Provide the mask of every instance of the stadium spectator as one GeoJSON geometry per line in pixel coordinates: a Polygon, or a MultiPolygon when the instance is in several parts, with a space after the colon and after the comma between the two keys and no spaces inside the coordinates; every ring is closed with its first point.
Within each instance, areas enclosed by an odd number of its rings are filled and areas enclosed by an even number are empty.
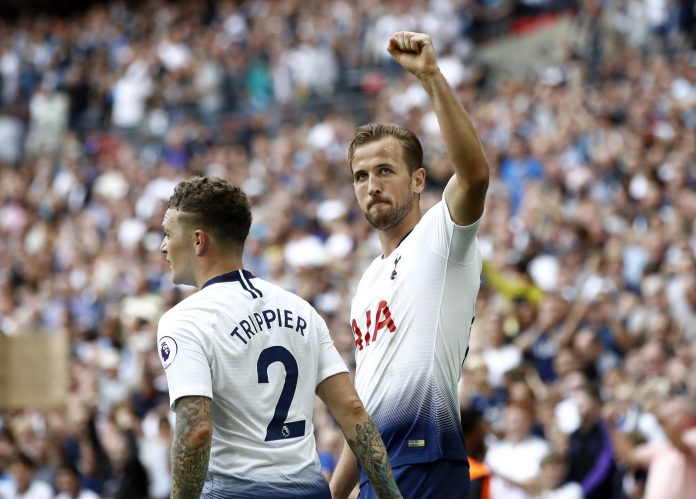
{"type": "Polygon", "coordinates": [[[535,418],[526,406],[508,405],[503,414],[503,438],[489,446],[485,461],[492,473],[491,488],[491,499],[505,498],[520,499],[529,497],[528,489],[540,472],[540,464],[542,460],[551,450],[550,444],[544,439],[531,433],[535,418]]]}
{"type": "Polygon", "coordinates": [[[532,486],[532,490],[538,485],[538,491],[532,493],[532,499],[581,499],[585,498],[582,488],[579,483],[565,481],[565,477],[567,472],[567,461],[562,454],[551,452],[542,459],[540,464],[541,470],[539,483],[532,486]]]}
{"type": "Polygon", "coordinates": [[[569,436],[568,451],[569,459],[567,479],[581,484],[584,497],[591,499],[596,499],[621,496],[617,490],[619,474],[617,468],[614,448],[612,444],[610,431],[602,415],[602,401],[595,385],[584,385],[574,391],[573,395],[580,419],[580,426],[569,436]]]}
{"type": "MultiPolygon", "coordinates": [[[[36,333],[67,334],[71,345],[71,386],[65,410],[0,410],[0,431],[32,428],[13,444],[0,444],[0,482],[10,480],[4,457],[49,446],[45,455],[39,452],[41,478],[52,482],[63,461],[79,468],[83,485],[103,496],[111,465],[103,448],[110,414],[102,412],[124,394],[131,403],[139,456],[168,410],[166,381],[154,349],[158,316],[191,292],[171,284],[166,265],[152,256],[161,240],[159,215],[178,180],[195,173],[226,177],[249,190],[255,221],[245,257],[251,271],[299,293],[324,315],[347,367],[354,370],[353,337],[346,320],[357,278],[379,248],[347,188],[345,149],[358,122],[403,122],[425,138],[424,160],[430,181],[421,199],[425,207],[437,202],[451,170],[426,95],[390,61],[374,27],[384,14],[414,16],[438,34],[438,55],[457,75],[453,88],[472,114],[491,165],[491,180],[484,218],[478,236],[485,264],[466,368],[474,367],[486,344],[486,316],[500,312],[506,341],[515,345],[539,318],[541,297],[551,295],[579,314],[577,326],[595,325],[606,310],[626,331],[602,332],[602,359],[607,345],[623,364],[599,377],[604,405],[618,404],[617,430],[638,442],[664,443],[664,430],[652,412],[673,391],[696,397],[696,318],[695,251],[696,63],[686,38],[695,34],[689,9],[680,11],[688,28],[665,23],[667,47],[650,34],[642,2],[576,3],[574,56],[552,60],[539,53],[528,59],[525,38],[515,38],[515,56],[524,74],[491,58],[503,33],[490,29],[486,46],[468,41],[465,22],[452,22],[461,2],[252,1],[178,2],[149,1],[72,3],[70,17],[34,14],[0,19],[0,330],[7,335],[36,333]],[[288,69],[288,51],[299,42],[300,28],[334,52],[338,75],[330,93],[295,100],[296,85],[288,69]],[[30,103],[45,82],[67,98],[67,129],[58,135],[58,148],[36,157],[26,153],[30,103]],[[114,132],[112,89],[135,55],[146,59],[154,93],[144,101],[142,120],[136,129],[114,132]],[[509,192],[497,173],[514,137],[523,137],[543,168],[543,178],[527,183],[517,216],[511,216],[509,192]],[[164,35],[193,55],[167,70],[157,52],[164,35]],[[126,391],[113,390],[97,408],[102,383],[127,385],[126,391]],[[116,376],[106,368],[115,351],[120,361],[116,376]],[[268,100],[266,71],[270,71],[273,90],[268,100]]],[[[537,426],[563,455],[565,437],[552,422],[556,411],[571,429],[578,419],[574,402],[557,394],[564,386],[581,384],[574,373],[581,356],[572,340],[578,327],[569,327],[565,341],[524,352],[543,372],[541,387],[535,386],[537,426]],[[542,361],[545,347],[554,352],[549,367],[542,361]]],[[[484,396],[476,369],[463,373],[460,389],[467,397],[484,396]]],[[[315,422],[318,441],[337,431],[330,417],[315,422]]],[[[642,474],[628,470],[626,486],[638,489],[642,474]]],[[[508,396],[505,382],[498,394],[503,405],[508,396]]]]}
{"type": "Polygon", "coordinates": [[[499,429],[502,422],[501,416],[508,399],[508,391],[502,386],[493,387],[490,383],[487,366],[481,357],[471,353],[470,357],[465,364],[464,379],[460,381],[459,390],[460,407],[467,409],[475,409],[481,412],[485,421],[493,428],[499,429]]]}
{"type": "Polygon", "coordinates": [[[14,438],[11,432],[6,428],[2,428],[0,431],[0,487],[6,486],[10,486],[12,479],[9,473],[9,467],[12,459],[16,451],[14,438]]]}
{"type": "Polygon", "coordinates": [[[508,371],[519,366],[522,361],[522,355],[515,345],[509,343],[504,331],[504,317],[500,314],[493,313],[489,316],[484,318],[486,327],[483,332],[488,346],[483,349],[482,356],[488,370],[490,385],[494,387],[501,387],[503,380],[503,375],[508,371]]]}
{"type": "Polygon", "coordinates": [[[470,470],[470,477],[471,481],[470,494],[471,499],[491,499],[490,491],[491,471],[484,462],[487,450],[487,446],[485,442],[487,431],[481,412],[474,409],[464,409],[461,414],[462,428],[465,440],[470,470]]]}
{"type": "Polygon", "coordinates": [[[623,432],[616,429],[615,423],[611,418],[612,432],[618,458],[632,468],[647,467],[648,474],[645,490],[645,499],[652,499],[667,497],[678,499],[690,497],[695,487],[696,469],[694,458],[696,454],[696,410],[693,399],[680,395],[674,395],[669,398],[661,408],[657,409],[659,419],[669,440],[662,442],[637,445],[623,432]]]}
{"type": "Polygon", "coordinates": [[[92,491],[81,487],[79,470],[69,465],[64,465],[58,469],[56,481],[56,488],[58,493],[54,499],[98,499],[99,495],[92,491]]]}
{"type": "Polygon", "coordinates": [[[54,496],[52,488],[48,483],[35,479],[36,466],[33,460],[25,454],[20,452],[14,456],[10,465],[10,472],[12,479],[12,483],[0,483],[0,492],[3,498],[12,499],[50,499],[54,496]]]}

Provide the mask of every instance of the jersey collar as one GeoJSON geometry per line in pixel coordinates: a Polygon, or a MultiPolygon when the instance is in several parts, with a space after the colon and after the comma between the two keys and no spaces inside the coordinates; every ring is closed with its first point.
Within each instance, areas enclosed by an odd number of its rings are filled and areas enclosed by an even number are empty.
{"type": "MultiPolygon", "coordinates": [[[[408,233],[404,235],[395,248],[394,250],[395,252],[404,241],[413,231],[415,229],[411,229],[408,233]]],[[[388,258],[383,254],[382,253],[381,259],[383,259],[388,258]]]]}
{"type": "Polygon", "coordinates": [[[237,282],[244,283],[243,279],[248,280],[255,277],[252,273],[247,270],[243,269],[226,273],[212,278],[205,283],[201,288],[202,289],[208,286],[216,283],[225,282],[237,282]]]}

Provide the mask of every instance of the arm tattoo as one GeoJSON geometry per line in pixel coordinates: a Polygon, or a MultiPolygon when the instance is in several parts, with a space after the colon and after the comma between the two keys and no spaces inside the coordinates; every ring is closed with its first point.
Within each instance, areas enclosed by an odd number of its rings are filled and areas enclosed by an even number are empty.
{"type": "Polygon", "coordinates": [[[364,424],[356,423],[355,434],[350,436],[346,435],[346,439],[348,444],[365,471],[374,490],[379,498],[400,498],[401,495],[393,479],[391,466],[390,466],[386,449],[380,436],[372,421],[368,419],[364,424]]]}
{"type": "Polygon", "coordinates": [[[177,401],[175,408],[176,416],[176,428],[171,457],[172,491],[172,499],[199,499],[205,479],[209,461],[212,431],[211,410],[211,399],[204,397],[192,397],[184,397],[177,401]]]}

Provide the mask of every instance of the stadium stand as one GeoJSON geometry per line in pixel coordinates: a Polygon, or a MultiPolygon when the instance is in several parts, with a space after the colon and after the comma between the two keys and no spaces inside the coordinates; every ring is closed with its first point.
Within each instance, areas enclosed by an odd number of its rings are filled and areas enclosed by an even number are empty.
{"type": "MultiPolygon", "coordinates": [[[[440,0],[339,1],[313,0],[189,2],[96,3],[66,17],[21,13],[0,20],[0,332],[4,335],[65,335],[69,340],[69,384],[59,408],[0,408],[0,497],[10,497],[26,479],[76,498],[75,486],[107,498],[165,498],[169,496],[168,455],[172,429],[164,375],[154,347],[159,315],[191,291],[171,284],[159,247],[161,217],[174,184],[192,173],[221,176],[240,184],[251,198],[255,220],[245,253],[247,269],[305,297],[323,314],[346,364],[353,366],[353,337],[347,320],[351,293],[362,270],[379,250],[355,203],[344,152],[355,127],[368,120],[402,123],[422,136],[431,189],[424,194],[425,203],[436,203],[450,171],[427,99],[414,81],[389,62],[384,46],[392,31],[406,28],[433,33],[443,69],[477,124],[493,173],[480,239],[486,265],[470,347],[460,388],[462,407],[482,411],[491,446],[506,441],[502,415],[510,407],[525,407],[534,420],[531,432],[562,456],[569,456],[568,442],[583,440],[583,395],[589,384],[600,387],[602,425],[617,442],[610,458],[617,471],[612,497],[689,497],[689,491],[664,491],[670,480],[650,483],[652,465],[641,445],[677,448],[681,430],[693,452],[694,407],[679,421],[661,412],[686,396],[696,401],[696,62],[693,1],[670,3],[582,0],[578,5],[440,0]]],[[[328,476],[342,445],[333,420],[321,408],[315,422],[320,455],[328,476]]],[[[594,482],[588,474],[580,483],[589,498],[594,482]]],[[[522,494],[532,497],[537,491],[517,483],[522,494]]],[[[683,473],[696,477],[692,460],[683,473]]]]}

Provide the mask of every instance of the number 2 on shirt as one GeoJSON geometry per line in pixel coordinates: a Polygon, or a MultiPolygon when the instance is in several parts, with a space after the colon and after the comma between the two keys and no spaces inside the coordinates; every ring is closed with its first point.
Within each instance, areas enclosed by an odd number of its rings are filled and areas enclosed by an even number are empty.
{"type": "Polygon", "coordinates": [[[284,384],[272,418],[268,426],[265,441],[281,440],[303,436],[305,431],[305,420],[289,422],[285,422],[296,389],[298,374],[298,365],[290,351],[280,346],[275,346],[264,349],[260,354],[257,364],[258,383],[269,383],[268,374],[268,367],[275,362],[281,362],[285,369],[286,375],[284,384]]]}

